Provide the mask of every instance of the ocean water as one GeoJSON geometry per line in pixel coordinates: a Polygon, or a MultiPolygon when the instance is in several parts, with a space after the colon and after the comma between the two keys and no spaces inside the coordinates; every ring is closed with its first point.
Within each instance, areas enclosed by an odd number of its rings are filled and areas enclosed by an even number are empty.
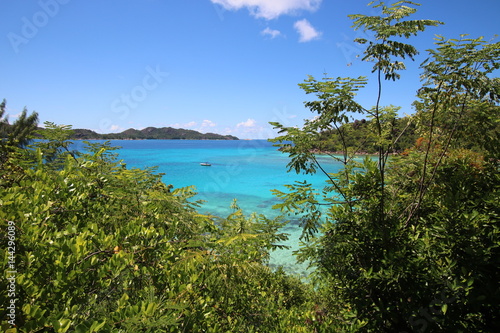
{"type": "MultiPolygon", "coordinates": [[[[231,213],[230,206],[233,199],[237,199],[239,205],[247,215],[256,212],[270,218],[277,217],[281,213],[273,209],[273,205],[280,201],[270,193],[272,189],[286,191],[284,185],[306,180],[319,189],[325,185],[326,177],[322,174],[308,175],[295,173],[295,171],[287,172],[288,157],[266,140],[241,140],[235,141],[200,140],[111,140],[112,145],[122,147],[116,151],[129,168],[134,167],[142,168],[156,166],[158,172],[164,173],[163,181],[176,187],[195,186],[197,194],[196,198],[206,201],[198,211],[224,217],[231,213]],[[201,162],[208,162],[212,166],[200,166],[201,162]]],[[[289,240],[283,244],[290,246],[291,250],[277,250],[272,253],[270,263],[272,267],[282,266],[285,271],[299,275],[306,275],[306,264],[298,264],[291,253],[299,248],[301,231],[295,217],[282,231],[289,234],[289,240]]],[[[336,172],[340,165],[327,157],[319,157],[323,167],[329,172],[336,172]]],[[[85,145],[81,142],[75,142],[74,148],[80,150],[85,145]]]]}

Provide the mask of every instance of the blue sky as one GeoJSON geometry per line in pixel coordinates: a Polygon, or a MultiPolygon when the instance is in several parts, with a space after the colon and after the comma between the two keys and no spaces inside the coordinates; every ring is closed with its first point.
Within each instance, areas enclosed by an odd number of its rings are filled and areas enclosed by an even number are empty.
{"type": "MultiPolygon", "coordinates": [[[[268,122],[278,121],[288,126],[300,125],[303,120],[313,116],[302,104],[310,98],[297,86],[310,74],[320,79],[325,72],[334,77],[370,75],[370,64],[363,63],[355,56],[363,51],[352,39],[365,35],[352,30],[348,14],[377,14],[365,1],[309,0],[55,0],[24,1],[0,0],[0,99],[5,98],[11,122],[26,105],[29,111],[38,111],[41,120],[91,129],[103,133],[123,131],[128,128],[162,127],[167,126],[233,135],[243,138],[264,139],[275,135],[268,122]]],[[[432,28],[411,41],[422,52],[415,63],[408,64],[402,79],[396,83],[387,82],[382,103],[402,106],[401,113],[412,114],[411,104],[419,85],[419,64],[426,56],[425,50],[433,47],[433,34],[441,34],[450,39],[465,33],[490,39],[500,32],[500,0],[467,1],[463,0],[425,0],[414,18],[436,19],[445,22],[444,26],[432,28]]],[[[375,88],[372,83],[358,96],[366,108],[375,103],[375,88]]]]}

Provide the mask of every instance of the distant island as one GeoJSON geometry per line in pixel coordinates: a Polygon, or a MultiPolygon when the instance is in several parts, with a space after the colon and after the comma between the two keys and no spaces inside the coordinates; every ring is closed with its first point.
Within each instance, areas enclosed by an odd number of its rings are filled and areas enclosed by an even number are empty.
{"type": "Polygon", "coordinates": [[[168,140],[240,140],[236,137],[231,135],[223,135],[212,133],[201,133],[193,130],[179,129],[168,127],[157,128],[155,127],[148,127],[141,130],[133,129],[128,129],[122,132],[118,133],[100,134],[88,129],[73,129],[74,134],[73,134],[72,139],[81,140],[145,140],[149,139],[168,140]]]}

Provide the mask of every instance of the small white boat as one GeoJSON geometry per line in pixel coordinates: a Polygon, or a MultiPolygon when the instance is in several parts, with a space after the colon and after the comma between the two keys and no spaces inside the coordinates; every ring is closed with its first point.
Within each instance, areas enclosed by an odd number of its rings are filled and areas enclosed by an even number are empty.
{"type": "Polygon", "coordinates": [[[202,166],[211,166],[211,164],[207,162],[204,162],[199,164],[202,166]]]}

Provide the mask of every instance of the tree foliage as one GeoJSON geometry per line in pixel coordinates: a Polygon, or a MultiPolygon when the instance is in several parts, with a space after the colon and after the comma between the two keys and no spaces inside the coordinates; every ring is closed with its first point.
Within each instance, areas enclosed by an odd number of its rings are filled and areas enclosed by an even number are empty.
{"type": "Polygon", "coordinates": [[[406,20],[415,10],[416,4],[409,1],[400,1],[388,7],[382,2],[371,3],[382,11],[380,16],[352,15],[354,27],[372,31],[375,35],[375,41],[357,40],[366,45],[363,60],[372,62],[378,89],[377,97],[372,108],[365,107],[356,102],[356,91],[366,86],[366,78],[328,78],[318,81],[310,77],[300,86],[308,94],[315,94],[318,99],[304,103],[316,116],[301,128],[289,128],[273,122],[280,134],[274,141],[290,156],[289,170],[309,173],[324,172],[328,185],[319,193],[306,183],[288,185],[289,192],[274,191],[283,202],[275,206],[283,211],[301,214],[307,243],[298,254],[301,260],[309,260],[316,269],[316,279],[331,295],[330,308],[338,308],[338,304],[346,304],[364,325],[362,331],[408,332],[412,331],[489,332],[499,330],[500,296],[498,290],[500,238],[499,172],[499,80],[493,76],[500,67],[500,45],[480,38],[446,39],[438,35],[435,49],[429,51],[429,57],[422,65],[423,87],[417,92],[416,111],[406,126],[399,125],[399,131],[395,131],[397,108],[379,106],[383,80],[397,80],[403,67],[402,59],[413,59],[418,51],[412,46],[400,41],[441,22],[425,20],[406,20]],[[372,130],[364,139],[376,148],[376,157],[356,157],[359,148],[350,144],[349,133],[352,119],[360,114],[369,117],[372,130]],[[324,140],[327,133],[333,133],[343,155],[331,155],[344,166],[338,173],[327,173],[311,149],[325,144],[324,140]],[[396,156],[391,154],[404,134],[410,129],[417,138],[413,146],[396,156]]]}
{"type": "MultiPolygon", "coordinates": [[[[376,132],[376,121],[367,116],[368,119],[356,119],[333,129],[320,132],[317,144],[314,149],[320,153],[328,153],[341,156],[344,150],[358,154],[377,154],[379,138],[376,132]]],[[[401,153],[408,149],[412,148],[418,137],[416,133],[415,121],[410,116],[398,117],[396,113],[393,118],[390,114],[384,111],[392,110],[393,114],[399,110],[399,107],[389,106],[382,110],[383,113],[389,115],[388,121],[384,122],[384,134],[385,138],[398,138],[391,147],[391,154],[401,153]]]]}
{"type": "Polygon", "coordinates": [[[2,152],[3,154],[8,147],[17,146],[22,147],[26,146],[31,140],[38,123],[38,115],[35,111],[29,115],[27,110],[25,107],[14,123],[10,124],[5,113],[6,105],[6,100],[4,99],[0,104],[0,141],[2,152]]]}
{"type": "Polygon", "coordinates": [[[155,173],[155,169],[128,169],[118,158],[110,143],[86,143],[86,150],[77,153],[70,150],[71,127],[47,123],[44,140],[36,141],[28,148],[16,148],[8,154],[0,175],[0,223],[3,230],[16,230],[0,236],[2,244],[13,242],[1,247],[3,267],[15,269],[15,296],[9,293],[6,278],[0,284],[0,308],[3,330],[13,327],[6,316],[11,299],[15,301],[15,332],[215,332],[284,332],[291,328],[297,331],[309,331],[315,327],[327,327],[329,323],[323,316],[321,303],[316,292],[297,279],[286,275],[281,271],[273,272],[266,266],[270,250],[278,247],[288,237],[279,230],[283,223],[279,218],[273,220],[257,215],[245,216],[235,202],[231,216],[224,218],[199,214],[196,209],[201,203],[192,199],[195,193],[192,188],[175,188],[162,182],[162,175],[155,173]]]}
{"type": "Polygon", "coordinates": [[[378,16],[352,15],[355,28],[374,32],[374,40],[356,40],[367,47],[362,60],[372,62],[378,93],[373,107],[362,106],[355,95],[367,85],[368,77],[307,78],[299,87],[316,98],[304,104],[315,114],[301,129],[273,123],[281,135],[273,140],[290,158],[288,171],[325,174],[326,186],[320,191],[305,181],[286,185],[287,191],[273,190],[281,200],[276,209],[299,216],[303,232],[303,246],[297,253],[299,260],[309,261],[314,268],[310,285],[266,266],[271,250],[284,247],[283,218],[270,219],[258,214],[245,215],[235,200],[230,216],[218,217],[200,214],[193,187],[176,189],[165,183],[155,169],[128,169],[109,142],[87,144],[85,151],[71,151],[72,126],[46,123],[40,139],[28,145],[36,127],[37,116],[24,114],[11,126],[5,117],[5,101],[0,106],[0,130],[2,134],[0,181],[0,226],[5,231],[0,237],[4,276],[0,284],[0,313],[9,313],[8,304],[15,303],[15,326],[2,316],[2,329],[11,332],[429,332],[488,332],[500,330],[500,292],[497,284],[500,277],[500,130],[500,80],[495,77],[500,66],[500,44],[462,35],[458,40],[437,36],[435,49],[428,51],[429,57],[421,66],[424,86],[416,93],[415,115],[398,119],[398,106],[380,106],[383,82],[398,80],[407,59],[413,60],[419,50],[404,41],[427,28],[440,25],[436,20],[409,20],[419,4],[403,0],[387,6],[382,2],[370,3],[382,13],[378,16]],[[337,172],[329,173],[314,151],[332,145],[342,153],[330,157],[342,166],[337,172]],[[368,148],[376,155],[360,157],[357,153],[368,148]],[[9,280],[14,275],[14,296],[9,280]]]}

